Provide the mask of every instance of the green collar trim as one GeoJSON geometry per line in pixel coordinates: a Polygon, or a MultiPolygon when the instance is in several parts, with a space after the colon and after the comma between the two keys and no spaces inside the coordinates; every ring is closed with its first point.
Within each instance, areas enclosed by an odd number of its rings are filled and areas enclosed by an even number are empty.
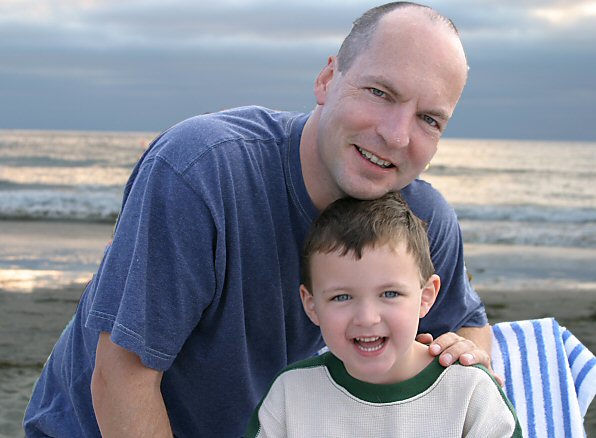
{"type": "Polygon", "coordinates": [[[372,403],[388,403],[405,400],[413,397],[425,391],[432,386],[445,369],[439,362],[437,357],[425,368],[415,376],[405,381],[393,384],[375,384],[362,381],[354,378],[347,371],[343,363],[335,356],[331,353],[325,353],[325,363],[333,380],[351,394],[360,399],[372,403]]]}

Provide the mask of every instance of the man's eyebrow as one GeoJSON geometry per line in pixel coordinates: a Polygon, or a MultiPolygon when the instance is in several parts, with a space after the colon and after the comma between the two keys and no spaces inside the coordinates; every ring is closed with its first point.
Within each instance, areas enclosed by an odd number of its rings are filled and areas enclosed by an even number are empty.
{"type": "MultiPolygon", "coordinates": [[[[395,87],[393,87],[385,77],[376,75],[368,75],[364,77],[365,81],[371,82],[377,84],[386,90],[390,93],[398,98],[404,97],[395,87]]],[[[440,109],[430,109],[432,110],[423,111],[424,113],[429,115],[443,120],[446,122],[451,118],[450,114],[440,109]]]]}
{"type": "Polygon", "coordinates": [[[397,89],[393,87],[390,83],[385,77],[377,75],[367,75],[363,77],[366,82],[376,83],[386,90],[397,97],[402,97],[402,94],[397,89]]]}
{"type": "Polygon", "coordinates": [[[451,117],[451,116],[445,112],[441,110],[428,110],[430,111],[425,111],[425,114],[444,120],[446,123],[451,117]]]}

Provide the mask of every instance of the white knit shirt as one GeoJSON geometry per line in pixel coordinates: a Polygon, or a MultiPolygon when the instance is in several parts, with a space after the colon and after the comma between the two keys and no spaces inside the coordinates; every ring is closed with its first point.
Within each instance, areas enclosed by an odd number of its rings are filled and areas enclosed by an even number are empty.
{"type": "Polygon", "coordinates": [[[522,437],[513,408],[500,388],[484,367],[455,365],[444,368],[435,360],[415,377],[401,383],[386,385],[371,384],[352,378],[346,371],[342,362],[329,352],[321,356],[306,360],[289,367],[277,377],[266,396],[251,419],[246,437],[273,438],[310,438],[401,437],[406,438],[427,437],[474,437],[481,438],[522,437]]]}

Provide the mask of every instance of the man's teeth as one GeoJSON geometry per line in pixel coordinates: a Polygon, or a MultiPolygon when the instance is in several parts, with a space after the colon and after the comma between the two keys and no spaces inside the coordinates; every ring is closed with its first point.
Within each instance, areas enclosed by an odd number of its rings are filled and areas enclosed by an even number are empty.
{"type": "Polygon", "coordinates": [[[371,162],[381,167],[386,168],[392,167],[392,163],[388,161],[382,159],[378,157],[370,152],[363,149],[357,146],[358,151],[362,154],[361,155],[371,162]]]}

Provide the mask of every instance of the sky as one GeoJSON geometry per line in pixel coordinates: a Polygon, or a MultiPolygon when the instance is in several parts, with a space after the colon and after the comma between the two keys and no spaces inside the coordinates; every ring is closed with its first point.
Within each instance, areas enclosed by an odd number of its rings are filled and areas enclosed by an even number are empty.
{"type": "MultiPolygon", "coordinates": [[[[255,104],[282,110],[309,111],[314,107],[313,81],[330,56],[335,54],[354,19],[379,2],[359,0],[0,0],[0,129],[33,129],[143,131],[159,132],[192,115],[243,105],[255,104]]],[[[470,67],[468,84],[444,136],[454,138],[483,138],[596,141],[596,0],[438,0],[425,3],[452,19],[459,28],[470,67]]]]}

